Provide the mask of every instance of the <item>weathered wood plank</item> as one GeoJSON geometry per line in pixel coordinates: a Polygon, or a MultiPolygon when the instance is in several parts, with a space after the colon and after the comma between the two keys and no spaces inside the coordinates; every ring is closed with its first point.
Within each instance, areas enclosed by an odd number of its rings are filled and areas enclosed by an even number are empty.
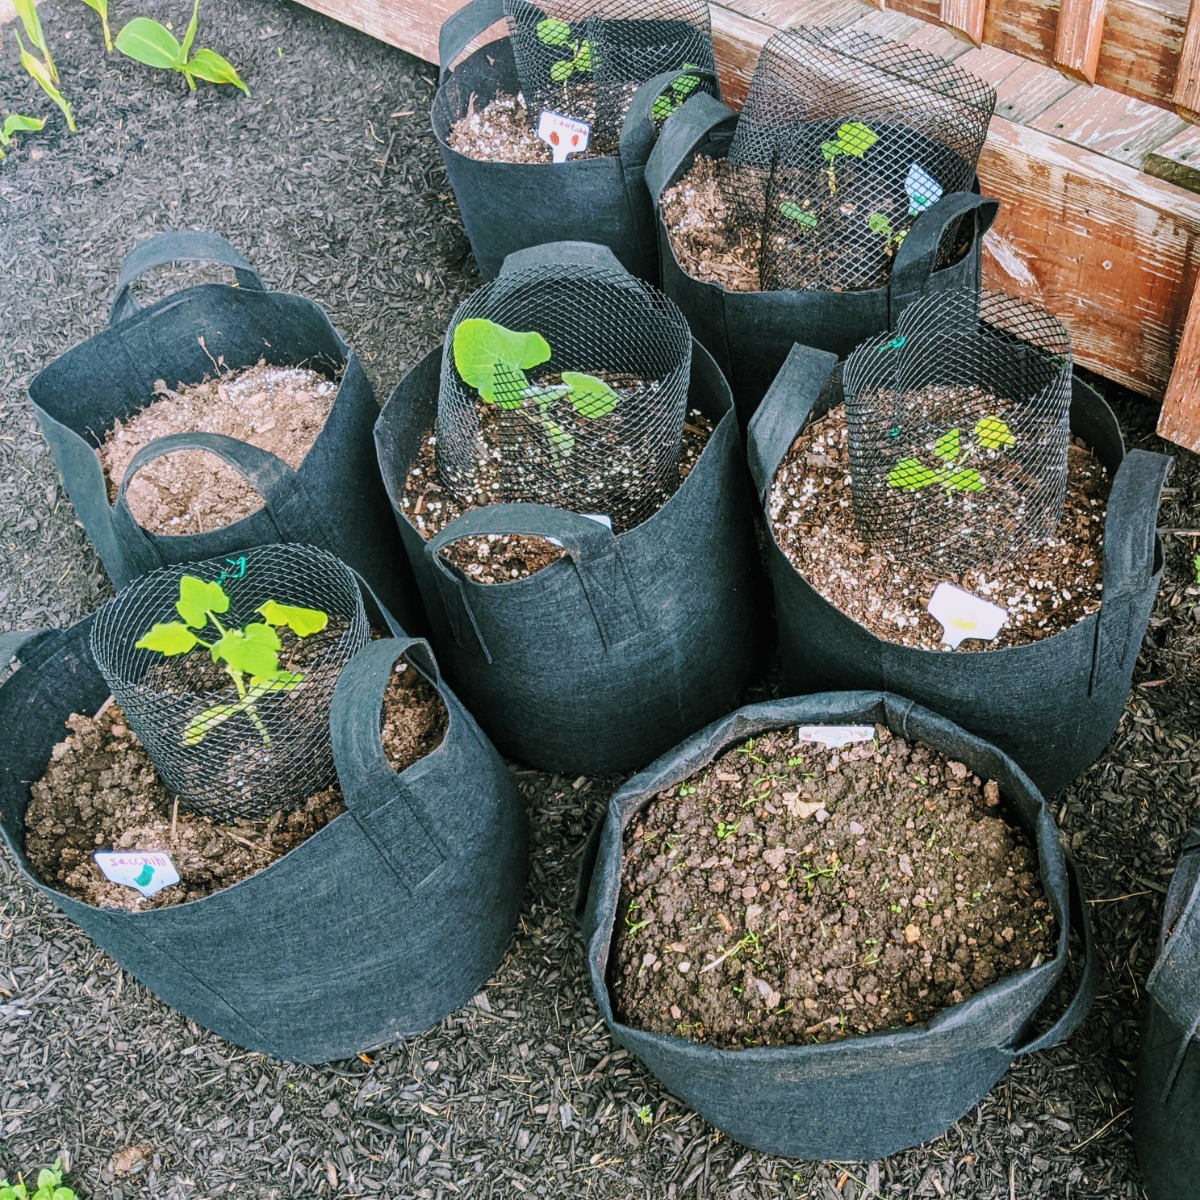
{"type": "Polygon", "coordinates": [[[1028,62],[1008,52],[985,46],[965,54],[957,60],[958,65],[978,75],[997,88],[996,114],[1018,123],[1026,123],[1079,86],[1052,68],[1028,62]]]}
{"type": "Polygon", "coordinates": [[[1191,122],[1200,121],[1200,0],[1192,0],[1180,51],[1174,89],[1172,98],[1177,111],[1191,122]]]}
{"type": "Polygon", "coordinates": [[[960,32],[977,46],[982,42],[987,10],[987,0],[941,0],[939,16],[940,21],[944,26],[960,32]]]}
{"type": "Polygon", "coordinates": [[[1175,369],[1166,393],[1157,429],[1160,436],[1194,451],[1200,452],[1200,279],[1198,279],[1177,354],[1175,369]]]}
{"type": "Polygon", "coordinates": [[[1143,170],[1148,174],[1195,192],[1200,192],[1200,129],[1188,125],[1184,130],[1164,143],[1150,150],[1143,163],[1143,170]]]}
{"type": "Polygon", "coordinates": [[[1172,112],[1104,89],[1079,87],[1075,89],[1028,122],[1030,127],[1138,168],[1151,149],[1185,129],[1185,123],[1172,112]]]}
{"type": "Polygon", "coordinates": [[[1095,81],[1108,4],[1108,0],[1062,0],[1057,26],[1053,57],[1054,65],[1066,75],[1090,83],[1095,81]]]}

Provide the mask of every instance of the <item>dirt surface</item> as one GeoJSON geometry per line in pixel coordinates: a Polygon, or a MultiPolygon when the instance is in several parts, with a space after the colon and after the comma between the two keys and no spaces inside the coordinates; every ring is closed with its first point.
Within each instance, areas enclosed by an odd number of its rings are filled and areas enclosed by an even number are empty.
{"type": "Polygon", "coordinates": [[[835,749],[798,740],[794,727],[769,733],[725,751],[700,773],[658,795],[626,829],[617,933],[610,972],[614,1009],[631,1026],[731,1048],[824,1041],[924,1022],[988,985],[1054,956],[1057,938],[1039,875],[1036,851],[1019,826],[1001,819],[999,787],[925,745],[912,745],[878,725],[875,739],[835,749]]]}
{"type": "Polygon", "coordinates": [[[794,566],[824,598],[882,639],[922,649],[943,650],[941,624],[925,609],[938,582],[946,581],[1009,610],[1009,617],[994,640],[970,639],[959,643],[958,652],[985,651],[1025,644],[1059,633],[1101,607],[1104,521],[1110,483],[1103,465],[1075,438],[1069,450],[1066,506],[1054,536],[1006,561],[992,561],[958,574],[921,568],[905,553],[867,544],[856,522],[850,483],[848,432],[843,405],[808,425],[783,459],[769,495],[769,512],[775,539],[794,566]]]}
{"type": "MultiPolygon", "coordinates": [[[[173,390],[161,379],[155,385],[156,400],[127,422],[116,422],[97,453],[106,475],[110,501],[115,499],[129,464],[137,451],[154,440],[172,434],[199,431],[224,434],[268,451],[298,470],[324,425],[337,394],[337,382],[309,368],[282,368],[260,364],[189,385],[180,384],[173,390]]],[[[241,519],[262,508],[262,498],[231,465],[203,451],[181,451],[150,462],[132,479],[126,494],[132,516],[145,528],[157,534],[182,535],[208,532],[241,519]]]]}
{"type": "MultiPolygon", "coordinates": [[[[1176,465],[1161,514],[1168,565],[1121,727],[1106,754],[1053,805],[1083,872],[1103,969],[1096,1009],[1068,1045],[1019,1060],[982,1103],[941,1138],[879,1163],[807,1165],[748,1151],[713,1132],[608,1038],[591,996],[574,915],[575,884],[587,832],[618,782],[514,771],[531,816],[532,875],[510,951],[479,996],[426,1034],[368,1056],[314,1069],[242,1052],[169,1009],[119,968],[0,856],[0,1172],[29,1171],[63,1153],[81,1200],[293,1200],[507,1198],[745,1200],[1142,1200],[1128,1112],[1138,1028],[1165,889],[1185,830],[1200,817],[1200,596],[1190,560],[1199,549],[1200,459],[1154,437],[1155,405],[1105,385],[1130,445],[1172,453],[1176,465]]],[[[69,138],[57,116],[0,164],[0,210],[6,254],[0,285],[4,346],[0,367],[0,629],[71,623],[112,593],[63,492],[24,392],[35,372],[78,340],[103,328],[121,256],[150,231],[217,227],[254,260],[269,285],[314,297],[361,355],[379,396],[442,338],[458,301],[479,284],[427,123],[434,69],[299,6],[266,0],[205,0],[199,39],[236,61],[255,96],[203,86],[192,96],[182,80],[103,53],[94,14],[70,0],[43,0],[38,10],[79,116],[80,134],[69,138]]],[[[7,37],[0,78],[13,112],[52,113],[20,70],[7,37]]],[[[194,265],[149,278],[138,295],[154,297],[205,275],[194,265]]],[[[187,14],[165,0],[146,0],[135,11],[179,26],[187,14]]]]}

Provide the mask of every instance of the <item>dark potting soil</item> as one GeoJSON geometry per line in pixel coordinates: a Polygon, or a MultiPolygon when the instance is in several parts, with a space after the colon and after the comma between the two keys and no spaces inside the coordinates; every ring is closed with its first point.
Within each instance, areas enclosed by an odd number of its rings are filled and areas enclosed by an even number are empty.
{"type": "Polygon", "coordinates": [[[1053,917],[1042,888],[1036,853],[1021,830],[1004,820],[998,786],[927,746],[909,743],[877,725],[876,740],[835,749],[799,740],[791,727],[737,745],[683,784],[660,793],[628,826],[610,984],[617,1015],[632,1027],[678,1035],[728,1048],[821,1041],[919,1023],[1002,978],[1042,962],[1056,951],[1053,917]]]}
{"type": "MultiPolygon", "coordinates": [[[[338,382],[308,368],[270,366],[262,362],[255,366],[218,375],[193,385],[180,384],[174,389],[158,379],[153,390],[159,398],[125,422],[117,421],[96,453],[107,478],[110,501],[115,499],[131,458],[146,444],[170,434],[203,431],[231,436],[275,455],[298,470],[325,424],[337,394],[338,382]]],[[[176,535],[206,533],[246,517],[262,508],[262,498],[231,465],[205,451],[179,451],[150,462],[137,473],[126,493],[132,515],[144,528],[159,534],[176,535]]]]}
{"type": "Polygon", "coordinates": [[[959,644],[958,651],[986,651],[1035,642],[1062,631],[1101,607],[1104,523],[1111,484],[1103,464],[1076,438],[1069,447],[1067,494],[1063,516],[1053,537],[1019,554],[1011,562],[990,562],[954,576],[930,572],[887,550],[868,546],[856,523],[852,499],[847,427],[844,405],[807,424],[783,460],[769,494],[768,511],[774,536],[791,563],[826,600],[877,636],[903,645],[932,650],[944,649],[941,625],[925,609],[938,582],[946,581],[1008,609],[1010,616],[994,640],[970,639],[959,644]]]}
{"type": "MultiPolygon", "coordinates": [[[[174,799],[157,776],[149,756],[128,725],[119,706],[111,701],[95,717],[73,714],[65,721],[70,734],[54,747],[44,776],[33,784],[26,819],[26,853],[41,878],[52,887],[94,906],[137,910],[167,907],[204,897],[256,874],[311,836],[346,809],[337,784],[314,794],[291,813],[277,812],[265,821],[241,820],[223,825],[175,808],[174,799]],[[92,858],[94,850],[160,850],[169,853],[181,880],[150,898],[105,878],[92,858]]],[[[387,758],[399,772],[441,744],[449,718],[439,694],[419,673],[401,661],[388,682],[381,719],[381,736],[387,758]]]]}

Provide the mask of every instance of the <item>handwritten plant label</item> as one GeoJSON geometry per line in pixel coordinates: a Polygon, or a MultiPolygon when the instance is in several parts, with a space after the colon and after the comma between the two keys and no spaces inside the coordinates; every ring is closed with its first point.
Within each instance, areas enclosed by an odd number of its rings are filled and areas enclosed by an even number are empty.
{"type": "Polygon", "coordinates": [[[134,888],[148,898],[181,880],[169,855],[164,852],[144,851],[117,852],[113,851],[99,851],[94,853],[94,858],[102,873],[112,882],[134,888]]]}
{"type": "Polygon", "coordinates": [[[943,627],[942,642],[955,650],[966,639],[993,640],[1007,621],[1008,610],[943,581],[938,584],[927,606],[927,610],[943,627]]]}
{"type": "Polygon", "coordinates": [[[590,139],[591,127],[588,123],[576,120],[550,110],[543,110],[540,115],[536,135],[550,146],[554,163],[561,163],[566,161],[569,155],[581,153],[587,149],[590,139]]]}
{"type": "MultiPolygon", "coordinates": [[[[580,514],[588,519],[603,525],[612,531],[612,522],[611,517],[605,514],[590,513],[580,514]]],[[[551,543],[560,547],[562,546],[562,542],[558,539],[553,537],[547,537],[546,540],[551,543]]]]}
{"type": "Polygon", "coordinates": [[[803,725],[796,728],[799,742],[822,743],[829,748],[835,749],[854,743],[874,740],[876,733],[874,725],[803,725]]]}
{"type": "Polygon", "coordinates": [[[932,175],[917,163],[913,163],[909,168],[905,181],[905,190],[909,200],[909,215],[917,215],[938,201],[943,196],[943,189],[932,175]]]}

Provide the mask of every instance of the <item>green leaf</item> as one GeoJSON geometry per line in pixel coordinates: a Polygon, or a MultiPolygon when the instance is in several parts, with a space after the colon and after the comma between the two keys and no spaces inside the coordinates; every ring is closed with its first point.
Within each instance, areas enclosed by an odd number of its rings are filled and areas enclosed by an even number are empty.
{"type": "Polygon", "coordinates": [[[45,66],[51,79],[56,85],[59,81],[59,76],[49,49],[34,0],[13,0],[13,6],[21,20],[27,36],[35,48],[39,50],[45,61],[45,66]]]}
{"type": "Polygon", "coordinates": [[[881,213],[876,212],[871,214],[868,220],[868,227],[872,232],[890,237],[891,233],[891,226],[890,221],[886,215],[881,213]]]}
{"type": "Polygon", "coordinates": [[[985,490],[985,485],[978,471],[968,468],[950,472],[940,472],[945,477],[939,479],[946,491],[956,491],[979,492],[985,490]]]}
{"type": "Polygon", "coordinates": [[[126,24],[117,36],[115,45],[117,50],[136,61],[157,69],[177,69],[183,62],[182,48],[171,32],[158,22],[148,18],[137,17],[126,24]]]}
{"type": "Polygon", "coordinates": [[[286,626],[301,638],[324,630],[328,624],[329,618],[326,612],[311,608],[281,604],[273,600],[268,600],[256,610],[272,626],[286,626]]]}
{"type": "Polygon", "coordinates": [[[240,701],[236,703],[219,704],[204,710],[189,722],[182,735],[182,745],[193,746],[199,744],[209,731],[245,709],[245,703],[240,701]]]}
{"type": "Polygon", "coordinates": [[[546,432],[554,458],[569,458],[573,452],[575,441],[574,437],[557,423],[545,417],[541,423],[546,432]]]}
{"type": "Polygon", "coordinates": [[[575,54],[574,61],[574,68],[580,72],[591,72],[599,60],[599,56],[595,53],[593,43],[588,40],[584,40],[575,54]]]}
{"type": "Polygon", "coordinates": [[[0,136],[0,144],[8,145],[11,140],[13,134],[17,132],[40,132],[44,127],[46,118],[37,118],[25,116],[18,114],[12,114],[5,119],[0,136]]]}
{"type": "Polygon", "coordinates": [[[271,625],[252,622],[242,630],[228,630],[212,647],[212,661],[224,661],[235,671],[258,677],[274,675],[279,669],[278,654],[281,644],[278,633],[271,625]]]}
{"type": "Polygon", "coordinates": [[[570,60],[561,60],[552,64],[550,68],[550,77],[555,82],[561,83],[567,81],[575,72],[575,64],[570,60]]]}
{"type": "Polygon", "coordinates": [[[662,95],[655,100],[652,109],[652,119],[657,120],[663,120],[669,117],[675,110],[679,102],[668,95],[662,95]]]}
{"type": "Polygon", "coordinates": [[[256,676],[251,678],[251,691],[248,697],[255,699],[271,692],[289,692],[295,690],[303,681],[305,677],[302,672],[296,672],[281,670],[266,676],[256,676]]]}
{"type": "Polygon", "coordinates": [[[520,392],[527,386],[523,371],[549,361],[552,351],[546,339],[536,332],[515,332],[487,319],[467,318],[456,327],[452,346],[455,365],[463,381],[477,389],[486,403],[500,403],[505,407],[521,407],[520,392]]]}
{"type": "Polygon", "coordinates": [[[114,48],[108,22],[108,0],[82,0],[85,4],[100,16],[106,50],[111,52],[114,48]]]}
{"type": "Polygon", "coordinates": [[[886,486],[913,491],[922,489],[934,483],[937,478],[937,472],[921,463],[918,459],[910,457],[897,462],[888,473],[886,486]]]}
{"type": "Polygon", "coordinates": [[[831,162],[843,152],[837,143],[831,141],[821,142],[821,151],[824,158],[827,162],[831,162]]]}
{"type": "MultiPolygon", "coordinates": [[[[684,98],[690,95],[699,87],[700,81],[695,74],[682,74],[672,81],[670,86],[677,96],[684,98]]],[[[697,64],[684,63],[684,71],[697,71],[701,69],[697,64]]]]}
{"type": "Polygon", "coordinates": [[[838,129],[836,143],[840,153],[860,158],[878,141],[878,133],[862,122],[855,121],[842,124],[838,129]]]}
{"type": "Polygon", "coordinates": [[[780,203],[778,211],[783,217],[794,222],[806,231],[816,227],[818,223],[818,219],[816,215],[805,210],[799,205],[791,200],[780,203]]]}
{"type": "Polygon", "coordinates": [[[981,445],[989,450],[1008,449],[1016,445],[1016,438],[1007,424],[999,418],[994,416],[986,416],[977,422],[974,428],[974,432],[981,445]]]}
{"type": "Polygon", "coordinates": [[[26,72],[42,89],[63,114],[69,130],[74,133],[77,129],[71,106],[55,84],[56,77],[48,66],[29,52],[22,42],[19,34],[14,29],[14,36],[18,45],[21,63],[26,72]]]}
{"type": "Polygon", "coordinates": [[[539,21],[536,27],[536,35],[543,44],[554,46],[566,45],[571,35],[571,26],[566,22],[553,18],[549,18],[539,21]]]}
{"type": "Polygon", "coordinates": [[[77,1200],[75,1190],[64,1187],[56,1187],[53,1192],[51,1200],[77,1200]]]}
{"type": "Polygon", "coordinates": [[[37,1178],[37,1186],[38,1190],[45,1188],[52,1188],[61,1182],[61,1173],[48,1168],[44,1168],[39,1171],[37,1178]]]}
{"type": "Polygon", "coordinates": [[[180,66],[186,61],[191,51],[198,29],[199,7],[199,0],[194,0],[193,12],[180,47],[180,55],[176,65],[180,66]]]}
{"type": "Polygon", "coordinates": [[[248,96],[252,94],[249,88],[240,77],[237,71],[229,61],[210,49],[201,49],[186,63],[186,71],[200,79],[217,84],[232,84],[248,96]]]}
{"type": "Polygon", "coordinates": [[[945,462],[951,464],[957,461],[961,452],[961,437],[960,432],[956,427],[940,435],[936,440],[934,448],[937,456],[945,462]]]}
{"type": "Polygon", "coordinates": [[[620,402],[620,396],[604,381],[593,375],[577,372],[563,371],[562,376],[563,382],[571,388],[570,400],[577,413],[589,419],[599,419],[611,413],[620,402]]]}
{"type": "Polygon", "coordinates": [[[178,622],[157,623],[135,644],[136,648],[150,650],[168,657],[186,653],[199,644],[199,640],[186,624],[178,622]]]}
{"type": "Polygon", "coordinates": [[[193,628],[201,630],[209,621],[208,613],[219,614],[229,611],[230,599],[220,584],[206,581],[194,576],[185,575],[180,578],[180,595],[175,607],[185,622],[193,628]]]}

